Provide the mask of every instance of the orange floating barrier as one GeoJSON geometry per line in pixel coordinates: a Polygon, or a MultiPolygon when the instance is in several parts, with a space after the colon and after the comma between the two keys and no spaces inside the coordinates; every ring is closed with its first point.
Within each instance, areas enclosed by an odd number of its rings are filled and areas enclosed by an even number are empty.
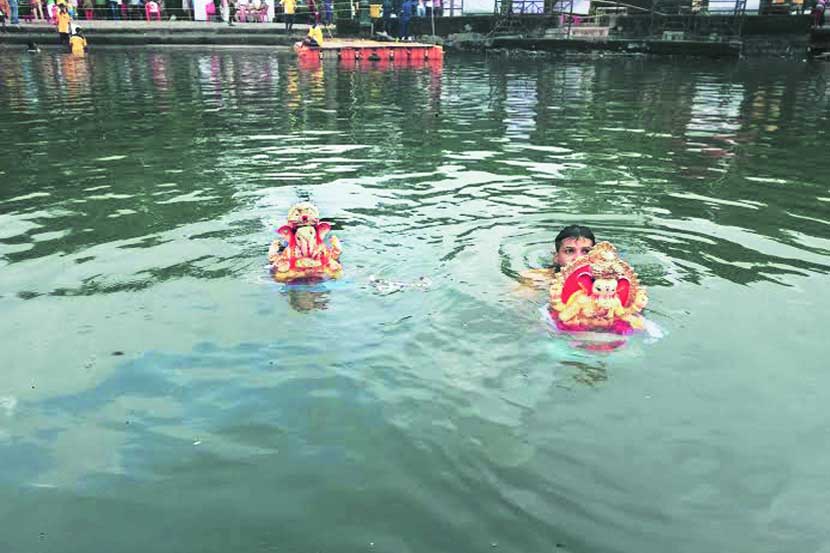
{"type": "Polygon", "coordinates": [[[433,65],[440,69],[443,61],[443,47],[431,44],[403,42],[383,42],[367,40],[344,40],[334,39],[325,41],[322,47],[318,48],[309,47],[299,42],[294,45],[294,49],[300,61],[336,59],[344,66],[369,66],[384,69],[391,67],[422,67],[426,64],[433,65]]]}

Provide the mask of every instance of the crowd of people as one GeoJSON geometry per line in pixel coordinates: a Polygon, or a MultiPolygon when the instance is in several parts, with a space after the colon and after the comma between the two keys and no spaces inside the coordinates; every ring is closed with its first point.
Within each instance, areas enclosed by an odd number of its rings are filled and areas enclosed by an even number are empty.
{"type": "MultiPolygon", "coordinates": [[[[75,26],[67,22],[96,19],[161,21],[165,10],[164,0],[30,0],[30,9],[25,18],[35,21],[46,21],[57,27],[61,43],[69,49],[75,26]]],[[[441,15],[441,0],[379,0],[381,11],[372,14],[379,22],[377,30],[384,34],[405,40],[409,39],[409,24],[413,17],[432,17],[441,15]]],[[[215,0],[220,3],[208,2],[206,12],[207,20],[226,21],[230,25],[236,23],[269,22],[269,4],[264,0],[215,0]]],[[[305,40],[309,46],[321,46],[323,42],[322,27],[333,25],[335,12],[334,0],[303,0],[309,16],[309,33],[305,40]]],[[[274,8],[281,12],[286,31],[292,33],[299,5],[298,0],[275,0],[274,8]]],[[[5,29],[7,20],[13,25],[19,23],[19,0],[0,0],[0,21],[5,29]]],[[[185,19],[189,19],[192,0],[181,0],[185,19]]],[[[351,4],[351,17],[358,17],[360,8],[358,0],[354,0],[351,4]]]]}
{"type": "MultiPolygon", "coordinates": [[[[67,12],[73,21],[78,20],[108,19],[117,20],[160,20],[164,11],[164,0],[28,0],[29,7],[26,14],[22,18],[31,21],[45,21],[57,26],[60,7],[64,6],[67,12]]],[[[21,19],[19,0],[0,0],[0,17],[5,25],[6,20],[12,24],[18,24],[21,19]]]]}
{"type": "MultiPolygon", "coordinates": [[[[72,21],[100,19],[161,21],[166,15],[165,0],[28,0],[28,8],[22,18],[31,21],[46,21],[57,26],[60,7],[64,6],[72,21]]],[[[270,13],[280,13],[288,32],[292,31],[296,16],[302,2],[315,25],[334,25],[335,15],[334,0],[275,0],[272,12],[267,0],[215,0],[207,3],[205,15],[208,21],[226,21],[230,24],[235,23],[267,22],[271,20],[270,13]]],[[[376,0],[381,9],[379,18],[382,22],[382,32],[407,39],[409,23],[413,18],[441,16],[443,12],[443,0],[376,0]]],[[[20,0],[0,0],[0,21],[5,28],[6,23],[19,24],[20,16],[20,0]]],[[[175,10],[185,19],[193,19],[192,0],[182,0],[181,10],[175,10]]],[[[359,0],[353,0],[349,9],[351,18],[359,18],[359,0]]]]}
{"type": "Polygon", "coordinates": [[[382,13],[383,31],[389,35],[395,35],[402,40],[406,40],[410,38],[409,31],[409,24],[413,17],[422,18],[427,18],[441,15],[442,7],[441,0],[404,0],[398,3],[393,0],[383,0],[382,9],[382,13]]]}
{"type": "Polygon", "coordinates": [[[0,0],[0,24],[4,31],[8,20],[12,24],[19,24],[19,7],[18,0],[0,0]]]}

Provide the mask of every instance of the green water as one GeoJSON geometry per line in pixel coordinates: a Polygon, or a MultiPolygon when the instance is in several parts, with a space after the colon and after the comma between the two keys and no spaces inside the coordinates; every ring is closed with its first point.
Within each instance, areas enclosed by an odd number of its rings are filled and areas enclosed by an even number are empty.
{"type": "Polygon", "coordinates": [[[786,62],[674,61],[640,58],[448,58],[442,70],[352,71],[298,69],[291,56],[255,50],[204,53],[107,50],[80,61],[50,52],[31,57],[7,50],[0,61],[0,550],[7,553],[236,552],[689,552],[830,552],[830,419],[827,325],[830,308],[829,65],[786,62]],[[557,229],[579,221],[619,247],[650,289],[650,318],[665,334],[661,339],[637,337],[612,353],[586,352],[548,330],[538,311],[545,296],[515,293],[518,272],[545,264],[557,229]],[[345,279],[317,288],[287,289],[269,279],[264,254],[291,202],[315,201],[344,244],[345,279]],[[373,277],[407,284],[428,276],[429,287],[375,285],[373,277]]]}

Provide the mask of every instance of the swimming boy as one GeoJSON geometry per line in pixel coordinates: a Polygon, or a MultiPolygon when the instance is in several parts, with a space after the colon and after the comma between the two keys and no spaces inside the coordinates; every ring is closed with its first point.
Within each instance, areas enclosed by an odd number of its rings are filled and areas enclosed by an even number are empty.
{"type": "Polygon", "coordinates": [[[577,225],[569,225],[559,232],[554,241],[555,248],[552,268],[526,270],[521,273],[521,285],[542,289],[550,285],[554,274],[573,260],[588,253],[596,242],[593,232],[587,226],[577,225]]]}

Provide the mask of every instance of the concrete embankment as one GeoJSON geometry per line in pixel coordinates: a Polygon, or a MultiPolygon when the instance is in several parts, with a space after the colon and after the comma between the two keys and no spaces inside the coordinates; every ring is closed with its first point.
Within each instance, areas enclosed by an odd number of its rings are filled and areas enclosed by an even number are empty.
{"type": "Polygon", "coordinates": [[[593,40],[542,38],[496,38],[491,41],[490,48],[501,49],[515,49],[539,51],[571,51],[575,52],[600,51],[622,53],[637,53],[663,55],[713,57],[739,57],[741,53],[741,42],[713,42],[682,40],[654,40],[610,39],[602,41],[593,40]]]}
{"type": "MultiPolygon", "coordinates": [[[[123,45],[128,46],[168,46],[172,45],[211,46],[289,46],[304,36],[307,25],[295,25],[292,35],[286,34],[284,24],[263,23],[237,24],[231,27],[227,24],[183,21],[146,22],[136,21],[93,21],[77,21],[76,23],[83,28],[91,46],[123,45]]],[[[46,24],[23,24],[9,27],[5,33],[0,33],[0,45],[24,45],[31,41],[42,46],[57,45],[57,34],[54,27],[46,24]]]]}
{"type": "MultiPolygon", "coordinates": [[[[596,20],[595,26],[577,25],[565,30],[558,17],[537,15],[503,18],[492,16],[441,17],[435,20],[435,37],[450,50],[515,50],[575,52],[597,51],[685,56],[727,57],[787,57],[797,59],[830,51],[830,29],[811,29],[809,16],[674,16],[622,15],[596,20]]],[[[92,46],[124,45],[130,46],[289,46],[306,34],[306,25],[295,25],[293,34],[287,35],[283,23],[254,23],[233,25],[178,20],[158,22],[93,20],[81,22],[92,46]]],[[[57,36],[54,27],[42,23],[10,26],[6,33],[0,33],[0,45],[21,45],[31,42],[46,45],[57,44],[57,36]]],[[[433,34],[432,21],[415,18],[409,27],[414,35],[424,38],[433,34]]],[[[336,35],[343,38],[358,36],[361,30],[356,21],[339,21],[336,35]]]]}
{"type": "MultiPolygon", "coordinates": [[[[784,57],[801,59],[820,48],[830,48],[830,35],[820,30],[811,32],[810,16],[748,15],[641,15],[608,15],[600,17],[588,24],[564,26],[558,16],[520,15],[503,18],[494,16],[441,18],[435,20],[435,34],[447,39],[445,44],[450,48],[481,50],[510,49],[540,51],[602,51],[714,57],[784,57]]],[[[416,34],[430,34],[431,21],[415,21],[410,28],[416,34]]]]}

